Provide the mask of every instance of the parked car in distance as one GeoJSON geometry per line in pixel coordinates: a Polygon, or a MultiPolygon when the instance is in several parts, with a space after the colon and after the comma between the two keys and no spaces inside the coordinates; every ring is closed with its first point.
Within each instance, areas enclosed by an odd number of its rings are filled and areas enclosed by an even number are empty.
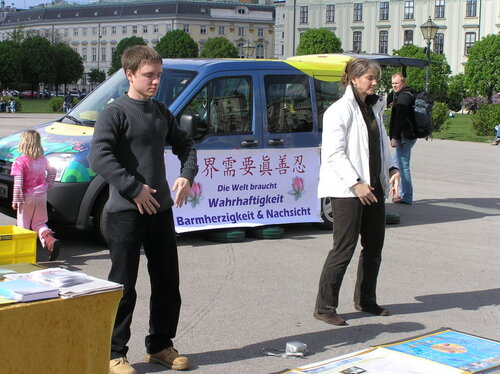
{"type": "Polygon", "coordinates": [[[36,91],[26,90],[24,91],[23,91],[19,94],[19,98],[33,98],[37,97],[37,95],[36,91]]]}

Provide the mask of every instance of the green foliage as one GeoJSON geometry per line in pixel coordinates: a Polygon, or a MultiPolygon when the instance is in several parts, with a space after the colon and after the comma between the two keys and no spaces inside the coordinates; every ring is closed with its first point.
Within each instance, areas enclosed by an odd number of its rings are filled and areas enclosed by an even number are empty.
{"type": "Polygon", "coordinates": [[[169,32],[164,36],[160,40],[157,44],[155,48],[160,54],[164,58],[198,58],[198,47],[197,43],[193,40],[189,34],[181,30],[174,30],[169,32]]]}
{"type": "Polygon", "coordinates": [[[465,67],[466,84],[472,95],[482,95],[487,97],[491,103],[491,97],[496,93],[500,92],[500,34],[496,34],[485,37],[473,45],[468,52],[468,58],[465,67]]]}
{"type": "Polygon", "coordinates": [[[133,36],[126,38],[122,39],[117,45],[115,50],[112,55],[112,60],[111,65],[108,71],[108,75],[112,75],[115,72],[121,69],[121,57],[123,53],[126,48],[131,47],[135,45],[148,45],[142,37],[133,36]]]}
{"type": "Polygon", "coordinates": [[[52,97],[49,101],[48,103],[50,108],[52,112],[61,112],[63,107],[64,99],[64,97],[52,97]]]}
{"type": "Polygon", "coordinates": [[[239,57],[237,48],[233,45],[230,41],[223,37],[217,37],[215,38],[209,38],[205,44],[203,49],[200,54],[200,57],[205,58],[235,58],[239,57]]]}
{"type": "Polygon", "coordinates": [[[475,114],[471,115],[472,122],[472,126],[476,135],[491,135],[495,126],[500,124],[500,104],[485,104],[478,109],[475,114]]]}
{"type": "Polygon", "coordinates": [[[3,88],[12,88],[13,83],[17,81],[21,78],[20,70],[21,62],[21,53],[20,44],[16,42],[9,40],[0,41],[0,82],[3,88]]]}
{"type": "Polygon", "coordinates": [[[92,68],[88,74],[88,81],[93,84],[97,84],[102,82],[106,79],[106,75],[104,71],[101,70],[96,68],[92,68]]]}
{"type": "Polygon", "coordinates": [[[21,43],[24,39],[26,35],[25,34],[24,29],[25,27],[21,25],[21,26],[16,27],[12,32],[8,33],[9,39],[10,40],[15,42],[16,43],[21,43]]]}
{"type": "Polygon", "coordinates": [[[444,103],[439,102],[435,102],[433,106],[432,114],[432,118],[434,127],[433,132],[439,132],[447,129],[449,125],[448,123],[449,115],[449,111],[448,106],[444,103]]]}
{"type": "MultiPolygon", "coordinates": [[[[31,90],[37,90],[40,83],[43,82],[45,83],[54,82],[56,76],[56,65],[51,61],[54,61],[54,53],[50,43],[46,38],[39,36],[25,38],[21,44],[21,58],[22,64],[20,65],[22,73],[22,80],[30,85],[31,90]]],[[[62,68],[57,64],[57,69],[62,68]]]]}
{"type": "Polygon", "coordinates": [[[68,84],[76,81],[81,78],[84,71],[84,65],[81,56],[65,43],[57,43],[51,47],[53,59],[52,62],[54,65],[54,78],[51,82],[57,87],[61,84],[68,84]]]}
{"type": "MultiPolygon", "coordinates": [[[[451,69],[444,56],[445,55],[435,54],[431,52],[430,57],[431,62],[430,69],[430,74],[429,91],[435,101],[448,102],[448,97],[447,93],[448,81],[451,69]]],[[[425,90],[426,72],[426,68],[411,67],[407,67],[407,84],[418,92],[425,90]]],[[[393,55],[422,59],[426,60],[427,57],[423,49],[414,45],[406,45],[400,49],[393,51],[393,55]]],[[[385,92],[391,91],[391,78],[394,73],[402,70],[398,68],[385,68],[380,84],[381,89],[385,92]]]]}
{"type": "Polygon", "coordinates": [[[297,47],[296,52],[297,55],[319,54],[326,53],[333,53],[342,52],[341,41],[333,32],[325,28],[320,28],[316,29],[309,29],[301,35],[300,41],[297,47]]]}
{"type": "Polygon", "coordinates": [[[465,79],[465,75],[462,73],[460,73],[450,77],[449,81],[448,90],[448,106],[451,110],[455,111],[459,111],[462,105],[462,101],[468,96],[468,92],[466,86],[465,79]]]}

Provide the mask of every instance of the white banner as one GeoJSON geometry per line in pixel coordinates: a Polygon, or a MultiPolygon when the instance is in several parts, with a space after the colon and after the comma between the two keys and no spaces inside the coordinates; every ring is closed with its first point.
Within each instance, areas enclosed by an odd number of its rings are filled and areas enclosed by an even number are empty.
{"type": "MultiPolygon", "coordinates": [[[[320,222],[320,201],[317,197],[320,159],[318,148],[296,148],[290,149],[198,150],[198,160],[199,172],[191,189],[188,205],[174,209],[176,231],[180,233],[185,232],[217,228],[251,227],[262,225],[309,222],[320,222]]],[[[166,154],[167,176],[170,186],[179,175],[179,160],[169,150],[166,154]]]]}

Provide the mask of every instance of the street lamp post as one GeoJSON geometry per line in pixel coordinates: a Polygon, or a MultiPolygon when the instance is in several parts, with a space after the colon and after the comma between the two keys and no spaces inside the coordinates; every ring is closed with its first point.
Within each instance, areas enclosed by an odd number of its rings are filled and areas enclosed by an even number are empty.
{"type": "Polygon", "coordinates": [[[249,42],[248,42],[242,46],[242,51],[246,59],[247,58],[253,57],[254,51],[256,47],[249,42]]]}
{"type": "Polygon", "coordinates": [[[426,53],[427,55],[426,80],[425,92],[429,92],[430,70],[430,49],[431,43],[434,39],[439,28],[439,26],[433,22],[429,15],[429,19],[425,23],[420,26],[424,39],[427,43],[426,53]]]}

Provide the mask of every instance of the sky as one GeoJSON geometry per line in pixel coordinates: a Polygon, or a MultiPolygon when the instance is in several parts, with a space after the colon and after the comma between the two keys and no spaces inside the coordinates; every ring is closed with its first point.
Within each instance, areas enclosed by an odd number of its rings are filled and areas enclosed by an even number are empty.
{"type": "MultiPolygon", "coordinates": [[[[39,0],[5,0],[6,7],[7,6],[11,6],[13,3],[16,8],[21,9],[27,9],[31,6],[35,6],[40,4],[51,3],[51,1],[39,0]]],[[[71,2],[80,3],[89,3],[89,1],[87,0],[71,0],[71,2]]]]}

